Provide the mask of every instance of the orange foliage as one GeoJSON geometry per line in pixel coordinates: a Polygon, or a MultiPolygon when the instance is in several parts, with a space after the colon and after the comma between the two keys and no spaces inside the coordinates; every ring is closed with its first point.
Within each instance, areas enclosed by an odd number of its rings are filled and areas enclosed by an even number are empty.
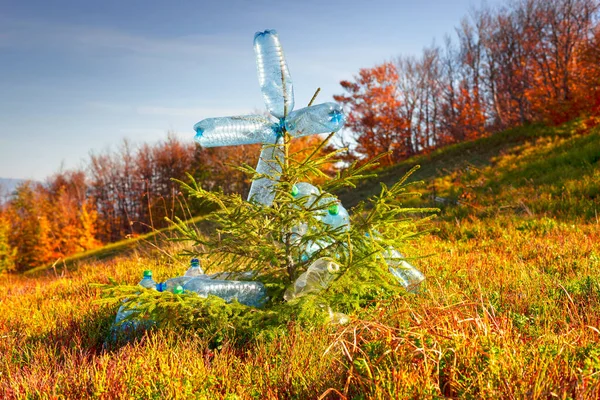
{"type": "Polygon", "coordinates": [[[341,84],[348,94],[335,96],[335,100],[340,102],[346,107],[347,117],[346,126],[357,134],[357,145],[356,152],[368,158],[389,151],[393,152],[382,162],[392,164],[402,158],[415,152],[409,133],[407,121],[401,117],[398,111],[401,104],[396,95],[397,91],[398,73],[395,66],[389,62],[369,69],[361,69],[354,82],[342,81],[341,84]]]}

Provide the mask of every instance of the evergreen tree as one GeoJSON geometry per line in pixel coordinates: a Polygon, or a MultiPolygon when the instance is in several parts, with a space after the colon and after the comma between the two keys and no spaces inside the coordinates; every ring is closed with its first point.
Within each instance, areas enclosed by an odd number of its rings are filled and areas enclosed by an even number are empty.
{"type": "MultiPolygon", "coordinates": [[[[330,209],[340,208],[341,204],[331,193],[346,186],[355,187],[356,182],[367,177],[380,159],[387,157],[385,153],[367,162],[356,162],[331,177],[323,172],[321,166],[329,164],[342,150],[321,154],[330,137],[309,149],[291,150],[291,136],[283,129],[282,157],[278,162],[281,170],[274,188],[274,200],[270,206],[245,200],[237,193],[212,192],[202,187],[189,176],[192,183],[179,182],[190,197],[190,201],[198,201],[213,211],[201,217],[215,227],[209,235],[202,234],[192,223],[180,220],[175,221],[182,240],[193,244],[187,255],[202,256],[205,272],[229,271],[233,277],[236,272],[253,271],[256,275],[255,279],[266,284],[269,300],[262,310],[244,306],[236,302],[228,304],[222,299],[211,296],[203,298],[193,293],[175,294],[170,292],[140,291],[139,286],[97,285],[104,289],[105,302],[117,304],[126,299],[125,307],[135,309],[135,318],[149,318],[162,327],[190,328],[222,338],[224,332],[233,331],[234,340],[252,337],[260,331],[255,327],[282,326],[291,320],[309,324],[330,319],[333,310],[345,312],[367,305],[370,301],[402,293],[404,289],[388,269],[389,264],[399,265],[402,257],[396,249],[401,250],[405,242],[423,232],[421,224],[429,218],[416,219],[413,215],[434,210],[405,208],[400,204],[403,197],[412,195],[406,180],[412,171],[391,187],[382,184],[381,193],[360,203],[352,209],[349,227],[334,227],[322,222],[330,209]],[[284,299],[284,293],[303,272],[316,261],[323,259],[337,266],[330,271],[334,278],[324,283],[318,293],[284,299]],[[297,196],[297,184],[308,181],[323,182],[313,196],[297,196]]],[[[247,165],[236,168],[255,179],[266,177],[247,165]]]]}
{"type": "MultiPolygon", "coordinates": [[[[402,208],[401,197],[413,195],[406,180],[413,170],[391,187],[383,185],[380,194],[358,204],[351,212],[349,229],[335,228],[322,222],[329,209],[339,207],[337,198],[331,193],[343,187],[355,187],[355,182],[368,176],[368,171],[378,165],[378,161],[389,154],[384,153],[368,162],[356,163],[332,177],[322,172],[321,167],[331,162],[342,150],[319,155],[329,138],[308,151],[302,150],[304,157],[298,157],[299,152],[291,153],[291,136],[284,130],[283,152],[285,156],[280,164],[281,172],[275,188],[275,197],[271,207],[245,200],[238,194],[227,194],[206,190],[196,183],[188,184],[180,182],[190,197],[212,205],[215,210],[203,218],[217,228],[214,233],[207,236],[183,221],[177,221],[183,240],[191,241],[193,245],[190,255],[200,255],[208,261],[207,270],[240,272],[250,270],[256,272],[259,280],[269,284],[272,304],[282,301],[285,289],[316,260],[324,257],[336,262],[341,268],[330,288],[318,295],[325,304],[336,304],[346,310],[352,306],[385,294],[397,293],[400,287],[387,269],[393,249],[401,249],[406,241],[419,235],[419,225],[427,219],[415,219],[413,214],[434,211],[430,209],[402,208]],[[318,194],[312,197],[294,197],[295,184],[307,180],[322,181],[318,194]]],[[[264,176],[248,165],[237,168],[258,179],[264,176]]]]}

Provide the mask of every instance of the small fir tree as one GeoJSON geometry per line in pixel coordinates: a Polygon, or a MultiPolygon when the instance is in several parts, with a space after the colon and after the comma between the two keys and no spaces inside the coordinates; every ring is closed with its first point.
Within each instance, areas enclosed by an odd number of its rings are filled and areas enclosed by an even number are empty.
{"type": "MultiPolygon", "coordinates": [[[[275,195],[272,205],[268,206],[245,200],[238,194],[208,191],[190,177],[191,183],[179,182],[192,199],[211,206],[212,212],[202,218],[216,228],[212,234],[204,235],[193,224],[180,220],[175,222],[181,236],[178,240],[191,242],[193,246],[186,254],[203,257],[206,272],[225,271],[235,272],[254,271],[267,288],[269,301],[262,310],[244,306],[236,302],[228,304],[216,297],[202,298],[194,293],[175,295],[169,292],[140,291],[138,287],[123,287],[115,284],[104,286],[107,302],[127,299],[126,306],[136,310],[135,318],[151,318],[158,326],[189,327],[221,338],[224,331],[233,330],[236,339],[256,336],[257,327],[282,326],[291,320],[313,323],[327,320],[332,310],[349,312],[370,302],[405,292],[388,270],[392,249],[401,249],[406,242],[424,232],[419,226],[430,218],[415,218],[414,214],[435,211],[431,209],[402,208],[401,199],[419,194],[408,191],[412,183],[405,182],[414,169],[389,188],[383,184],[379,194],[359,203],[351,212],[350,229],[334,229],[319,218],[338,202],[332,193],[343,187],[354,187],[357,181],[374,176],[370,172],[387,153],[366,162],[356,162],[332,177],[322,172],[321,166],[330,163],[343,149],[319,155],[332,135],[318,145],[290,154],[291,136],[283,130],[283,158],[279,180],[274,187],[275,195]],[[316,260],[324,257],[336,262],[341,268],[326,290],[287,302],[283,300],[285,290],[316,260]],[[310,202],[307,197],[297,198],[293,195],[295,183],[307,181],[322,181],[319,194],[310,202]],[[305,251],[311,243],[319,243],[321,248],[313,253],[305,251]]],[[[235,167],[256,179],[265,177],[248,165],[235,167]]]]}

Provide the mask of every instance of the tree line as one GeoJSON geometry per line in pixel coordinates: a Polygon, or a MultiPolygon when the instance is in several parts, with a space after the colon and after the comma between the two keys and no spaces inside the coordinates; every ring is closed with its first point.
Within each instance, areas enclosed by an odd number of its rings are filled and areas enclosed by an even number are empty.
{"type": "Polygon", "coordinates": [[[179,184],[171,178],[188,181],[188,172],[206,188],[228,192],[247,193],[251,182],[246,175],[229,167],[229,165],[256,164],[260,150],[256,145],[234,148],[204,149],[188,141],[183,142],[170,133],[167,139],[152,145],[148,144],[134,145],[125,139],[117,149],[91,154],[86,166],[80,169],[59,172],[41,182],[26,182],[18,186],[10,199],[0,206],[0,270],[23,271],[37,266],[51,264],[69,255],[167,226],[166,218],[188,218],[201,212],[198,205],[188,203],[179,190],[179,184]]]}
{"type": "Polygon", "coordinates": [[[456,27],[456,37],[447,36],[443,44],[427,47],[419,57],[402,56],[393,61],[360,70],[353,80],[340,82],[345,93],[335,96],[349,114],[348,125],[353,133],[356,144],[351,155],[356,158],[367,157],[386,151],[393,151],[386,161],[391,164],[407,157],[449,144],[471,139],[526,123],[539,122],[558,124],[584,114],[598,114],[600,106],[600,27],[598,23],[598,0],[520,0],[495,8],[486,7],[475,10],[456,27]]]}
{"type": "MultiPolygon", "coordinates": [[[[232,167],[245,165],[256,166],[260,152],[260,145],[249,145],[205,149],[188,140],[182,141],[170,133],[166,139],[155,144],[134,145],[125,139],[117,149],[90,154],[87,165],[80,169],[58,172],[42,182],[26,182],[20,185],[5,204],[0,204],[0,272],[7,270],[22,271],[41,265],[49,265],[70,255],[123,239],[166,227],[168,218],[172,220],[176,217],[188,219],[207,211],[208,205],[190,201],[179,191],[180,184],[173,179],[188,182],[190,176],[208,190],[220,190],[226,193],[237,193],[246,197],[252,180],[247,174],[232,167]]],[[[320,139],[316,137],[307,137],[296,140],[291,148],[293,159],[301,159],[311,145],[316,145],[320,139]]],[[[323,167],[331,172],[335,161],[323,167]]],[[[324,148],[322,153],[332,149],[324,148]]]]}

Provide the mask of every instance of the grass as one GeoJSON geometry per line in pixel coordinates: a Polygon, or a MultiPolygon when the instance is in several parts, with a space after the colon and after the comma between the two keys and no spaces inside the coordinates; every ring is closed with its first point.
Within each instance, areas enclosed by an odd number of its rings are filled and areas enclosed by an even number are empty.
{"type": "MultiPolygon", "coordinates": [[[[441,150],[381,171],[381,180],[390,184],[415,163],[423,165],[416,178],[425,180],[421,204],[432,205],[433,187],[443,210],[435,223],[438,231],[414,243],[404,252],[417,258],[412,262],[428,276],[420,294],[377,301],[352,315],[349,325],[302,328],[291,322],[284,331],[239,345],[225,336],[215,348],[212,339],[189,333],[184,336],[173,331],[151,331],[136,342],[110,347],[103,345],[117,309],[93,303],[101,294],[89,283],[115,281],[136,283],[142,270],[152,268],[158,281],[185,270],[185,265],[173,256],[181,248],[163,244],[159,253],[139,250],[102,259],[81,258],[77,266],[34,276],[3,275],[0,281],[0,397],[5,398],[320,398],[526,398],[591,399],[600,398],[600,224],[597,218],[599,177],[600,130],[576,122],[557,128],[531,126],[441,150]]],[[[340,194],[345,204],[378,190],[378,181],[363,182],[354,194],[340,194]]]]}

